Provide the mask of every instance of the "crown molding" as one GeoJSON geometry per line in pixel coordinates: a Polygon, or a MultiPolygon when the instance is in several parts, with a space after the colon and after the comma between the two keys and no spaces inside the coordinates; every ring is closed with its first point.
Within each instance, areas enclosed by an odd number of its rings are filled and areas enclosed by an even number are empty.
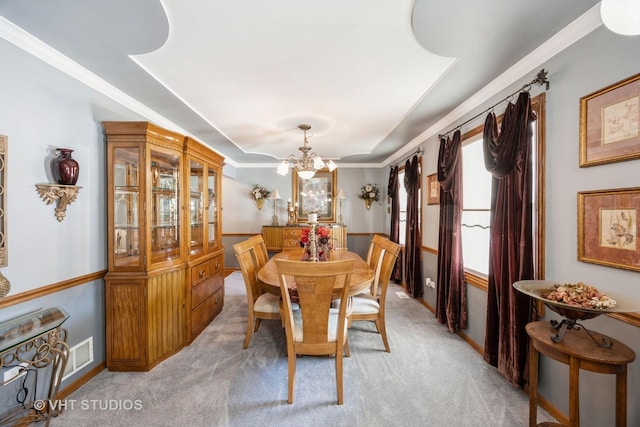
{"type": "Polygon", "coordinates": [[[190,136],[187,132],[168,119],[118,89],[79,64],[11,22],[0,15],[0,37],[35,57],[93,89],[123,106],[153,122],[158,125],[170,128],[179,133],[190,136]]]}

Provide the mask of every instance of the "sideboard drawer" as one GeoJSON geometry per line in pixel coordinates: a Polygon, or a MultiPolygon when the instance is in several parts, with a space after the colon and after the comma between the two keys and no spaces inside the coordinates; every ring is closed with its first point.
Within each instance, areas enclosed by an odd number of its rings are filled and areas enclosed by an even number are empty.
{"type": "Polygon", "coordinates": [[[211,274],[208,262],[204,262],[191,268],[191,286],[195,286],[207,279],[211,274]]]}
{"type": "Polygon", "coordinates": [[[203,301],[201,304],[194,308],[191,314],[192,336],[197,336],[210,322],[214,318],[219,314],[222,309],[224,301],[224,288],[220,288],[203,301]]]}
{"type": "Polygon", "coordinates": [[[192,307],[195,308],[199,305],[208,297],[223,287],[224,281],[222,275],[215,275],[200,283],[192,288],[192,307]]]}
{"type": "Polygon", "coordinates": [[[291,250],[295,249],[300,248],[300,244],[299,244],[302,228],[300,227],[284,227],[283,230],[283,245],[282,250],[291,250]]]}
{"type": "Polygon", "coordinates": [[[283,228],[283,238],[286,239],[294,239],[298,240],[300,238],[302,229],[301,227],[292,227],[290,228],[283,228]]]}
{"type": "Polygon", "coordinates": [[[223,257],[222,255],[218,255],[209,261],[209,265],[208,269],[209,275],[214,275],[219,272],[223,270],[224,267],[223,262],[223,257]]]}

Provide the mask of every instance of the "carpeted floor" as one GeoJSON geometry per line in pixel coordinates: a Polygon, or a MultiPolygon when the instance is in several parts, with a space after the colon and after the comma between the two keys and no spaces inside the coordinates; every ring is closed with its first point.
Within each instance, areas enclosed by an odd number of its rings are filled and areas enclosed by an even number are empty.
{"type": "MultiPolygon", "coordinates": [[[[401,298],[402,290],[398,285],[390,285],[387,304],[387,329],[392,353],[386,353],[372,322],[356,322],[349,333],[351,355],[344,363],[345,405],[336,405],[334,360],[326,357],[303,357],[298,359],[293,405],[287,404],[287,364],[284,332],[279,321],[263,321],[259,331],[255,333],[247,350],[242,350],[246,321],[246,297],[241,274],[236,271],[225,279],[225,305],[222,312],[192,345],[145,373],[102,372],[67,398],[65,411],[51,422],[53,427],[120,426],[253,426],[374,426],[512,427],[528,425],[528,397],[523,391],[512,386],[490,366],[470,346],[436,322],[433,315],[418,302],[410,298],[401,298]]],[[[545,412],[539,410],[538,422],[555,420],[545,412]]]]}

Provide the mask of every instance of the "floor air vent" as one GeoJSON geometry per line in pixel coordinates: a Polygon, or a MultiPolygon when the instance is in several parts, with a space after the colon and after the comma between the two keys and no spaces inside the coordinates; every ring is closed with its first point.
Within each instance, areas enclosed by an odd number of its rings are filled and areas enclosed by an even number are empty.
{"type": "Polygon", "coordinates": [[[84,367],[93,362],[93,337],[90,337],[71,348],[70,349],[68,362],[67,360],[67,365],[63,374],[63,381],[84,367]]]}

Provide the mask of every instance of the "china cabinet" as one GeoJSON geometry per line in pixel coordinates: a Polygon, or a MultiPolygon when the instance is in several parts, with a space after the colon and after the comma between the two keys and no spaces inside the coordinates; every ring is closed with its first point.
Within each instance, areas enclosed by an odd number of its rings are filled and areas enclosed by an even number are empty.
{"type": "Polygon", "coordinates": [[[221,242],[221,208],[220,204],[221,184],[221,172],[223,164],[223,158],[193,139],[188,137],[185,140],[185,169],[189,175],[185,182],[184,193],[188,195],[188,205],[185,210],[186,214],[185,222],[187,226],[187,285],[190,311],[187,315],[187,330],[189,342],[194,339],[222,309],[224,298],[223,248],[221,242]]]}
{"type": "Polygon", "coordinates": [[[105,278],[107,367],[112,370],[145,371],[176,352],[191,341],[221,309],[223,300],[222,249],[220,241],[220,174],[222,159],[209,150],[181,135],[146,122],[103,122],[107,142],[108,272],[105,278]],[[206,285],[196,289],[196,281],[206,285]]]}

